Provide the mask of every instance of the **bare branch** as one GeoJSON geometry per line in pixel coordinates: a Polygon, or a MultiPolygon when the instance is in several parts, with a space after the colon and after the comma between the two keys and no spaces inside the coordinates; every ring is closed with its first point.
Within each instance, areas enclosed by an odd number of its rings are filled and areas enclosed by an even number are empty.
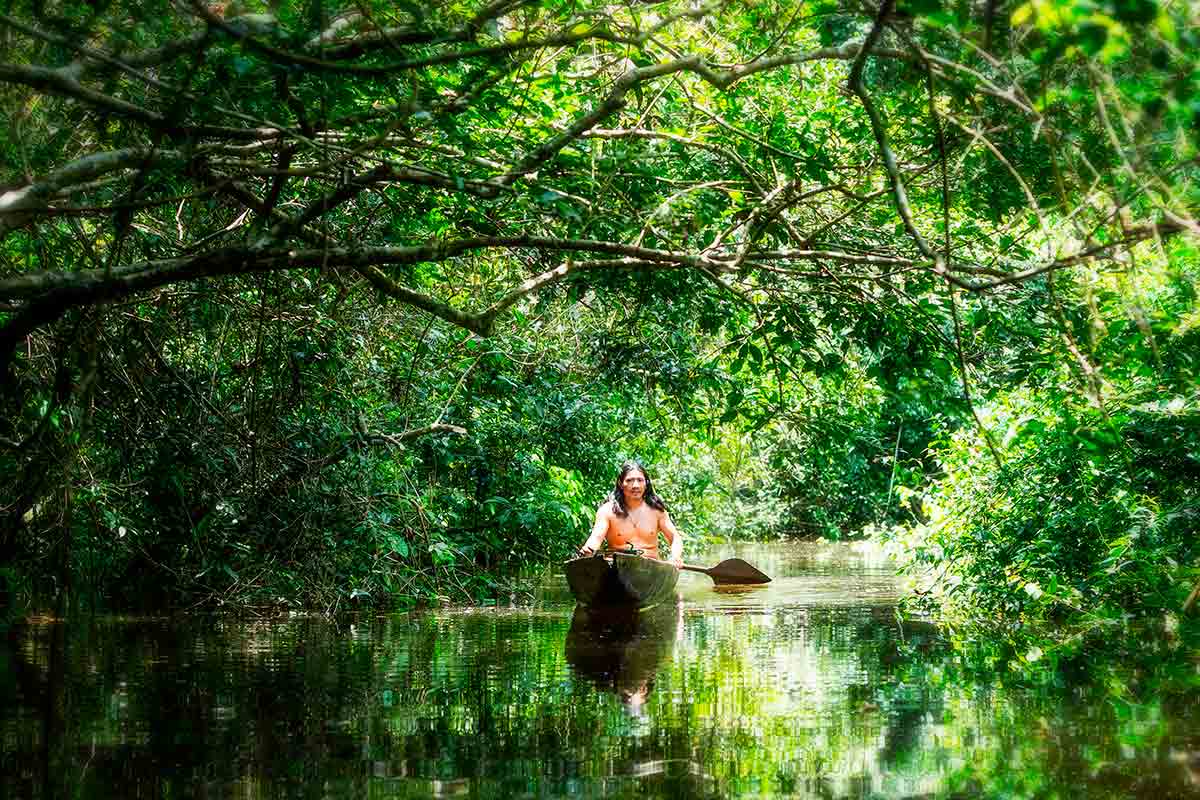
{"type": "MultiPolygon", "coordinates": [[[[38,216],[39,209],[57,193],[77,184],[84,183],[111,172],[138,167],[159,166],[181,166],[189,160],[179,151],[139,147],[91,154],[69,163],[29,185],[0,194],[0,240],[11,230],[27,224],[38,216]]],[[[43,213],[53,210],[42,208],[43,213]]]]}
{"type": "Polygon", "coordinates": [[[863,85],[862,74],[866,59],[880,36],[894,8],[894,0],[882,0],[870,33],[856,57],[849,76],[849,88],[859,99],[867,115],[891,185],[896,208],[908,233],[924,256],[933,261],[935,271],[943,274],[946,270],[943,256],[931,248],[914,224],[913,214],[894,154],[890,146],[885,125],[863,85]]]}
{"type": "Polygon", "coordinates": [[[166,125],[166,117],[128,102],[85,87],[73,76],[73,72],[65,69],[51,69],[43,67],[0,63],[0,81],[24,85],[45,92],[68,97],[110,112],[137,120],[155,127],[166,125]]]}

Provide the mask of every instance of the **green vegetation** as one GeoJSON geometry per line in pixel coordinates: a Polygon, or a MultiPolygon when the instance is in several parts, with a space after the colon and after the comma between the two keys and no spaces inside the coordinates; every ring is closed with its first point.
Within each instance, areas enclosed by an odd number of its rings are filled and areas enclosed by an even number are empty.
{"type": "Polygon", "coordinates": [[[11,2],[0,17],[0,101],[10,113],[0,140],[0,582],[21,603],[48,593],[128,606],[304,605],[323,609],[509,597],[505,574],[570,553],[623,457],[642,458],[690,536],[884,536],[947,613],[996,627],[1071,620],[1066,636],[1136,618],[1173,628],[1187,621],[1199,577],[1200,421],[1198,191],[1200,13],[1194,3],[1137,2],[793,2],[380,2],[86,3],[11,2]]]}
{"type": "MultiPolygon", "coordinates": [[[[1142,287],[1120,286],[1125,276],[1097,275],[1088,285],[1087,314],[1071,327],[1092,339],[1103,368],[1083,380],[1094,380],[1094,392],[1077,392],[1078,379],[1065,362],[1018,387],[996,390],[984,421],[995,438],[1000,461],[983,458],[987,448],[976,431],[960,428],[936,446],[945,472],[926,495],[923,523],[884,534],[909,561],[913,573],[945,578],[929,588],[934,599],[961,618],[1011,632],[1013,621],[1072,621],[1064,631],[1074,648],[1085,630],[1108,635],[1123,630],[1130,614],[1142,618],[1173,640],[1200,574],[1200,405],[1196,393],[1197,332],[1187,316],[1194,313],[1193,280],[1163,274],[1163,261],[1142,271],[1142,287]],[[1142,324],[1128,318],[1129,303],[1142,324]]],[[[1176,246],[1169,262],[1189,276],[1200,274],[1196,251],[1176,246]]]]}

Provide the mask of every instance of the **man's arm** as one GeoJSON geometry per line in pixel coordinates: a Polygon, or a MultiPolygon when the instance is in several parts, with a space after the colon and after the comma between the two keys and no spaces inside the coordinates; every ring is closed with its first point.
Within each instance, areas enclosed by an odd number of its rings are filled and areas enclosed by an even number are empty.
{"type": "Polygon", "coordinates": [[[666,511],[662,511],[659,516],[659,529],[664,535],[670,545],[670,555],[668,560],[678,568],[682,566],[683,537],[674,524],[666,511]]]}
{"type": "Polygon", "coordinates": [[[578,551],[583,555],[589,555],[598,550],[604,540],[607,533],[609,521],[609,508],[607,502],[598,507],[593,528],[591,534],[578,551]]]}

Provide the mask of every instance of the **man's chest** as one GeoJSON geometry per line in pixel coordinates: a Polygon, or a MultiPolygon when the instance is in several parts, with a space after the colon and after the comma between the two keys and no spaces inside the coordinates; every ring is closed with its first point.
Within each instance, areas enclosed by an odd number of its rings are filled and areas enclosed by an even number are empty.
{"type": "Polygon", "coordinates": [[[642,537],[654,535],[658,529],[658,516],[649,509],[642,508],[630,512],[624,517],[613,516],[610,520],[610,530],[623,537],[638,536],[642,537]]]}

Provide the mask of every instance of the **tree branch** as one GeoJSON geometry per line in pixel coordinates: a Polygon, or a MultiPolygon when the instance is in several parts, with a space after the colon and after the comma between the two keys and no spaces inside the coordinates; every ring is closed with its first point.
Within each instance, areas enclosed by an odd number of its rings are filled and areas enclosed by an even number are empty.
{"type": "MultiPolygon", "coordinates": [[[[531,236],[525,237],[482,237],[404,247],[332,247],[302,250],[280,249],[263,250],[252,247],[223,248],[191,257],[148,261],[107,270],[97,269],[72,272],[44,271],[0,280],[0,302],[23,299],[30,301],[29,310],[93,305],[178,282],[214,277],[329,266],[355,268],[380,291],[481,335],[489,335],[495,316],[514,302],[510,292],[495,311],[479,314],[458,310],[438,300],[402,286],[378,269],[378,265],[396,265],[445,260],[477,250],[493,248],[526,248],[551,252],[589,252],[616,255],[661,268],[690,267],[722,268],[720,262],[689,254],[586,239],[558,239],[531,236]]],[[[516,295],[527,294],[563,277],[551,270],[516,295]]],[[[589,268],[627,267],[628,261],[597,262],[589,268]]],[[[19,319],[29,319],[35,324],[24,333],[38,326],[37,318],[22,314],[19,319]]],[[[13,320],[0,335],[19,321],[13,320]]]]}
{"type": "Polygon", "coordinates": [[[95,107],[157,127],[167,126],[167,120],[164,116],[128,102],[85,87],[75,78],[71,70],[0,63],[0,81],[25,85],[43,92],[64,96],[95,107]]]}
{"type": "Polygon", "coordinates": [[[39,209],[58,192],[75,185],[114,171],[142,166],[184,165],[188,160],[180,151],[160,150],[148,147],[136,147],[87,155],[67,164],[26,186],[0,194],[0,241],[9,232],[37,218],[39,209]]]}
{"type": "Polygon", "coordinates": [[[939,273],[946,273],[946,267],[943,256],[930,247],[913,222],[913,214],[894,154],[889,144],[886,127],[863,85],[862,74],[866,59],[880,36],[894,8],[894,0],[882,0],[872,27],[852,66],[849,78],[850,89],[859,99],[867,115],[890,182],[896,207],[906,230],[924,256],[934,262],[934,270],[939,273]]]}

